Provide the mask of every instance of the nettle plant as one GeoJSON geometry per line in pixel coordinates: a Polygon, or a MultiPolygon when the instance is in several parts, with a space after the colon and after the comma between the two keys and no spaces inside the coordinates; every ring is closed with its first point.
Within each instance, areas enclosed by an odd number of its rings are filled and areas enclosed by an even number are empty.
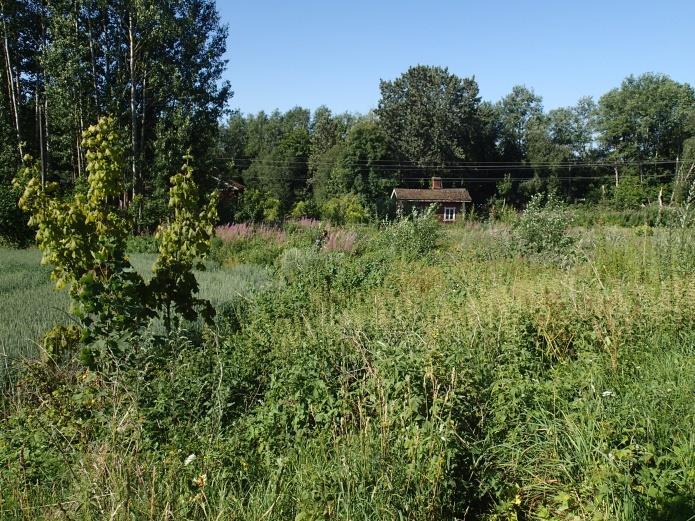
{"type": "Polygon", "coordinates": [[[532,196],[525,210],[513,226],[513,236],[515,240],[515,245],[521,254],[527,255],[542,254],[563,254],[568,252],[576,240],[568,233],[572,220],[566,208],[555,194],[549,193],[545,199],[543,194],[536,194],[532,196]]]}
{"type": "Polygon", "coordinates": [[[133,268],[126,254],[126,243],[130,226],[126,210],[119,207],[119,198],[124,191],[124,148],[112,117],[104,117],[83,133],[83,145],[86,151],[88,177],[86,194],[76,193],[69,201],[60,197],[57,183],[41,184],[38,164],[28,155],[23,166],[13,184],[24,191],[19,203],[21,209],[30,214],[29,224],[37,229],[36,240],[43,255],[41,263],[53,265],[51,276],[59,289],[68,286],[72,302],[71,311],[81,324],[84,340],[96,340],[135,332],[157,317],[162,318],[168,331],[172,326],[172,319],[178,315],[191,321],[200,314],[207,319],[212,317],[213,310],[209,303],[196,297],[198,286],[192,271],[194,267],[203,268],[198,260],[207,254],[216,219],[217,193],[213,194],[205,208],[198,209],[198,196],[188,155],[181,172],[172,177],[169,201],[171,217],[157,232],[159,254],[153,268],[154,276],[148,284],[133,268]]]}

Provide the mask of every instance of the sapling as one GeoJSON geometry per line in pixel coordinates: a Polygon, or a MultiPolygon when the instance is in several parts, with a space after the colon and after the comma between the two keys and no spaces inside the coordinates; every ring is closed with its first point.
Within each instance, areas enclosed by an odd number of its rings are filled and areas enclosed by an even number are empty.
{"type": "Polygon", "coordinates": [[[125,150],[112,117],[104,117],[84,132],[82,143],[86,151],[88,177],[86,194],[76,193],[68,201],[59,196],[57,183],[41,183],[39,165],[29,156],[25,157],[24,165],[15,180],[15,186],[24,190],[19,203],[21,209],[30,214],[29,223],[37,229],[36,240],[43,255],[41,263],[53,265],[51,276],[58,288],[69,286],[73,313],[80,323],[86,340],[95,340],[137,331],[155,317],[163,315],[167,330],[171,328],[173,315],[177,314],[188,320],[194,320],[200,311],[204,318],[211,319],[213,312],[209,303],[196,297],[198,285],[192,270],[203,266],[198,260],[207,254],[217,218],[217,194],[213,193],[205,207],[199,211],[197,189],[190,164],[191,157],[187,155],[182,171],[171,178],[169,205],[172,215],[170,221],[159,229],[156,236],[159,247],[159,255],[153,267],[154,276],[148,284],[133,268],[126,254],[126,244],[130,227],[127,211],[119,206],[119,196],[124,192],[125,150]]]}

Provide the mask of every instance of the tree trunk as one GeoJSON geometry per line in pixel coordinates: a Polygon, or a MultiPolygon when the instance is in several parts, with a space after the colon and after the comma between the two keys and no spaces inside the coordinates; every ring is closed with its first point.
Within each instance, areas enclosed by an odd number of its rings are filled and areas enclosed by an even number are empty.
{"type": "Polygon", "coordinates": [[[141,101],[142,105],[141,112],[140,137],[139,147],[140,157],[140,168],[138,171],[138,190],[141,195],[144,191],[144,184],[142,167],[145,163],[145,138],[146,116],[146,108],[147,68],[146,64],[143,59],[144,68],[143,72],[141,101]]]}
{"type": "MultiPolygon", "coordinates": [[[[131,12],[129,15],[129,28],[128,32],[129,42],[129,50],[130,90],[131,131],[132,160],[131,162],[132,174],[132,197],[134,198],[136,194],[137,174],[137,129],[136,106],[135,64],[135,48],[133,22],[133,16],[131,12]]],[[[124,202],[127,207],[127,201],[124,201],[124,202]]]]}
{"type": "Polygon", "coordinates": [[[40,153],[41,175],[41,183],[42,187],[45,187],[45,178],[46,172],[44,144],[43,122],[42,109],[42,104],[39,103],[39,98],[38,89],[35,92],[35,107],[36,127],[40,153]]]}
{"type": "Polygon", "coordinates": [[[19,83],[17,78],[17,90],[15,86],[12,69],[12,65],[10,57],[7,30],[5,22],[3,21],[4,58],[8,85],[8,92],[10,100],[11,110],[13,116],[19,154],[21,160],[23,157],[23,148],[20,129],[20,124],[18,104],[19,92],[18,87],[19,83]]]}
{"type": "Polygon", "coordinates": [[[94,46],[93,34],[92,30],[91,21],[89,17],[87,17],[88,34],[90,54],[90,59],[91,63],[93,84],[94,92],[94,97],[95,109],[97,114],[101,114],[99,103],[98,81],[97,77],[96,64],[96,60],[94,46]]]}

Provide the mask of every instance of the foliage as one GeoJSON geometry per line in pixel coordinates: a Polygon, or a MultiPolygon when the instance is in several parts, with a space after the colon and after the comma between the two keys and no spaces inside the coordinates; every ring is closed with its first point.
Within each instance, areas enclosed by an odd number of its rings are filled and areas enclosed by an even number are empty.
{"type": "Polygon", "coordinates": [[[361,201],[358,195],[354,193],[348,193],[343,195],[331,198],[324,204],[321,210],[322,217],[335,225],[353,224],[363,222],[367,219],[368,214],[361,201]]]}
{"type": "Polygon", "coordinates": [[[154,254],[158,251],[155,237],[150,235],[132,235],[128,237],[126,245],[126,251],[129,253],[141,253],[154,254]]]}
{"type": "Polygon", "coordinates": [[[564,254],[568,252],[574,241],[568,230],[571,223],[571,218],[566,209],[556,195],[550,193],[545,197],[541,194],[533,195],[525,210],[514,225],[513,229],[514,233],[515,245],[519,252],[525,255],[544,254],[564,254]]]}
{"type": "Polygon", "coordinates": [[[128,230],[127,222],[115,204],[122,190],[123,149],[111,118],[103,118],[85,132],[83,142],[87,151],[88,189],[86,194],[76,194],[73,200],[66,202],[54,196],[58,186],[52,182],[43,187],[39,175],[39,166],[29,156],[25,160],[25,165],[15,181],[15,187],[25,189],[19,203],[21,208],[31,215],[29,225],[37,228],[36,239],[43,254],[42,262],[53,265],[51,276],[59,289],[67,285],[74,304],[73,311],[87,327],[92,327],[97,334],[113,329],[134,330],[149,316],[143,304],[144,283],[141,277],[134,273],[125,255],[125,247],[128,230]]]}
{"type": "Polygon", "coordinates": [[[159,255],[154,267],[155,274],[149,284],[133,269],[125,253],[129,227],[124,212],[117,207],[117,198],[123,189],[123,149],[112,118],[106,117],[85,131],[83,143],[87,151],[88,190],[86,194],[75,194],[72,200],[65,201],[54,196],[58,186],[53,182],[42,188],[37,164],[29,157],[14,184],[25,188],[19,206],[31,215],[29,224],[37,228],[36,238],[43,255],[42,262],[53,265],[51,276],[59,289],[67,285],[73,302],[72,310],[92,338],[108,337],[117,332],[135,332],[161,310],[165,311],[166,327],[170,327],[171,309],[190,320],[196,317],[195,306],[203,306],[206,317],[212,313],[207,303],[193,297],[199,288],[192,271],[195,259],[206,255],[216,216],[216,195],[211,196],[208,207],[197,214],[197,188],[192,179],[192,170],[187,162],[182,173],[173,177],[169,200],[173,215],[172,221],[158,231],[159,255]]]}
{"type": "MultiPolygon", "coordinates": [[[[3,59],[0,102],[0,157],[5,140],[11,143],[16,163],[18,142],[25,143],[18,148],[41,160],[41,167],[46,179],[59,180],[68,190],[85,177],[85,151],[79,139],[83,131],[103,114],[114,114],[116,128],[123,134],[128,133],[127,148],[128,175],[122,179],[126,187],[119,196],[124,206],[134,197],[164,201],[169,174],[181,166],[181,151],[191,148],[198,183],[207,191],[219,169],[213,157],[218,133],[218,123],[232,94],[229,83],[223,80],[227,34],[213,0],[161,2],[130,2],[112,3],[100,1],[77,5],[62,0],[45,4],[31,0],[20,0],[1,4],[0,11],[3,53],[14,73],[14,82],[8,82],[3,59]],[[16,101],[17,119],[12,118],[12,100],[16,101]]],[[[145,222],[136,223],[140,230],[153,231],[161,219],[149,217],[156,209],[145,207],[142,213],[145,222]]]]}
{"type": "Polygon", "coordinates": [[[620,180],[617,186],[614,187],[612,191],[614,206],[618,209],[630,209],[635,210],[647,202],[647,191],[637,175],[625,175],[620,180]]]}
{"type": "Polygon", "coordinates": [[[610,91],[599,100],[599,116],[598,121],[601,139],[611,155],[618,160],[629,161],[663,158],[676,158],[681,152],[684,138],[688,137],[686,130],[695,100],[695,92],[691,86],[678,83],[664,75],[647,73],[637,77],[629,76],[623,81],[620,87],[610,91]]]}
{"type": "Polygon", "coordinates": [[[281,215],[281,205],[280,201],[269,193],[253,189],[247,189],[238,197],[238,206],[234,217],[238,221],[263,222],[261,221],[274,222],[280,219],[281,215]]]}
{"type": "Polygon", "coordinates": [[[562,271],[538,258],[520,264],[516,258],[486,255],[509,241],[504,228],[477,224],[439,228],[437,264],[415,255],[410,261],[379,246],[393,239],[391,228],[361,230],[369,244],[349,255],[307,247],[288,246],[277,261],[276,283],[252,293],[226,290],[227,300],[218,304],[216,328],[182,331],[163,340],[142,336],[132,364],[107,374],[82,368],[68,361],[32,361],[17,375],[11,394],[3,395],[0,440],[0,490],[4,517],[58,518],[62,509],[75,520],[124,514],[137,518],[167,516],[173,507],[187,519],[229,518],[300,519],[304,518],[417,519],[688,519],[693,513],[693,381],[693,314],[686,294],[694,288],[693,272],[678,269],[678,248],[664,228],[647,235],[611,228],[586,229],[586,260],[562,271]]]}
{"type": "Polygon", "coordinates": [[[379,122],[389,141],[402,157],[415,163],[441,165],[448,161],[459,159],[473,160],[471,146],[477,123],[477,109],[480,101],[477,82],[472,78],[460,78],[441,67],[414,66],[393,81],[380,81],[381,96],[377,111],[379,122]]]}
{"type": "Polygon", "coordinates": [[[199,210],[198,190],[193,178],[193,170],[189,163],[192,158],[186,155],[186,162],[181,172],[171,178],[171,187],[169,197],[169,207],[173,215],[169,222],[160,226],[155,236],[158,246],[159,255],[153,267],[154,276],[149,285],[155,308],[163,312],[167,331],[171,326],[172,310],[186,320],[193,320],[200,314],[209,321],[215,313],[208,301],[193,297],[199,290],[197,281],[192,271],[195,267],[200,270],[205,268],[200,260],[208,254],[211,240],[214,234],[214,225],[217,219],[217,192],[213,193],[203,208],[199,210]]]}
{"type": "Polygon", "coordinates": [[[41,355],[56,365],[72,359],[77,351],[83,336],[82,330],[74,324],[67,326],[57,325],[50,329],[44,336],[41,344],[42,350],[41,355]]]}
{"type": "Polygon", "coordinates": [[[12,245],[19,246],[26,245],[30,236],[30,232],[26,224],[26,219],[22,211],[18,206],[19,194],[17,190],[8,185],[0,184],[0,242],[4,242],[12,245]]]}
{"type": "Polygon", "coordinates": [[[136,233],[145,234],[153,234],[161,222],[166,219],[168,212],[167,202],[164,197],[154,193],[152,197],[145,197],[138,193],[131,201],[128,207],[128,215],[136,233]]]}
{"type": "Polygon", "coordinates": [[[542,114],[542,98],[536,95],[533,91],[524,86],[517,85],[513,87],[512,92],[503,98],[498,104],[497,108],[499,115],[501,134],[501,156],[508,161],[517,161],[527,156],[529,144],[529,135],[531,126],[542,114]]]}
{"type": "Polygon", "coordinates": [[[440,226],[435,218],[436,206],[432,205],[423,212],[418,212],[415,208],[410,216],[399,216],[394,222],[386,222],[385,228],[379,239],[375,241],[374,246],[392,252],[397,256],[410,261],[427,257],[434,251],[442,234],[440,226]]]}
{"type": "MultiPolygon", "coordinates": [[[[394,186],[419,187],[433,175],[453,178],[468,188],[479,209],[482,202],[496,196],[496,184],[505,185],[504,201],[518,210],[538,191],[555,191],[569,202],[598,202],[610,197],[615,180],[639,173],[648,200],[654,200],[662,187],[664,200],[679,205],[683,200],[691,165],[689,140],[695,135],[692,87],[658,74],[627,78],[621,87],[606,94],[597,103],[592,97],[581,97],[575,105],[544,110],[541,98],[530,87],[515,85],[507,95],[495,103],[481,101],[474,78],[460,78],[441,67],[420,65],[407,70],[394,80],[381,82],[382,93],[377,110],[364,116],[334,113],[322,106],[313,113],[298,106],[284,113],[235,114],[222,130],[224,137],[220,145],[231,158],[226,168],[229,176],[241,176],[248,188],[268,192],[279,201],[280,218],[298,201],[315,203],[319,209],[330,199],[349,193],[357,194],[371,215],[381,218],[395,214],[389,195],[394,186]],[[467,169],[467,162],[479,162],[475,172],[467,169]],[[672,167],[678,157],[678,174],[672,167]]],[[[261,220],[262,215],[242,218],[261,220]]]]}
{"type": "Polygon", "coordinates": [[[319,212],[317,207],[315,203],[311,200],[307,201],[301,200],[296,202],[289,214],[291,218],[296,219],[308,218],[312,218],[317,217],[319,212]]]}

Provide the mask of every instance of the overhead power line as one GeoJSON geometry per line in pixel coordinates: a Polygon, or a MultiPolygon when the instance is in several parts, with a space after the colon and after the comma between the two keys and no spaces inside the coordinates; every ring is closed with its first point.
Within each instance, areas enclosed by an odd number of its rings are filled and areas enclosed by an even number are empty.
{"type": "MultiPolygon", "coordinates": [[[[445,181],[449,182],[472,183],[477,183],[498,182],[508,180],[514,182],[529,181],[531,177],[493,176],[482,177],[466,176],[464,177],[446,177],[445,181]]],[[[292,181],[310,181],[314,178],[307,176],[255,175],[244,176],[246,180],[269,180],[292,181]]],[[[562,181],[593,180],[599,180],[614,179],[612,174],[590,176],[582,175],[549,176],[545,179],[550,178],[562,181]]],[[[407,177],[399,176],[396,180],[400,183],[430,182],[431,177],[407,177]]],[[[645,179],[651,178],[655,179],[665,177],[672,177],[671,173],[651,174],[646,173],[641,176],[645,179]]]]}
{"type": "MultiPolygon", "coordinates": [[[[408,169],[413,170],[417,169],[450,171],[455,170],[492,170],[546,168],[610,168],[630,166],[638,166],[643,167],[673,165],[679,164],[678,160],[667,159],[636,161],[629,161],[613,162],[603,161],[581,162],[577,161],[565,162],[504,162],[500,161],[478,162],[466,162],[460,161],[443,164],[429,163],[419,163],[411,161],[401,161],[400,160],[354,160],[349,163],[364,166],[372,166],[381,169],[408,169]]],[[[304,159],[275,160],[271,159],[256,158],[218,157],[214,159],[253,164],[259,164],[265,166],[285,168],[289,166],[314,166],[339,164],[339,162],[331,160],[311,161],[304,159]]]]}

